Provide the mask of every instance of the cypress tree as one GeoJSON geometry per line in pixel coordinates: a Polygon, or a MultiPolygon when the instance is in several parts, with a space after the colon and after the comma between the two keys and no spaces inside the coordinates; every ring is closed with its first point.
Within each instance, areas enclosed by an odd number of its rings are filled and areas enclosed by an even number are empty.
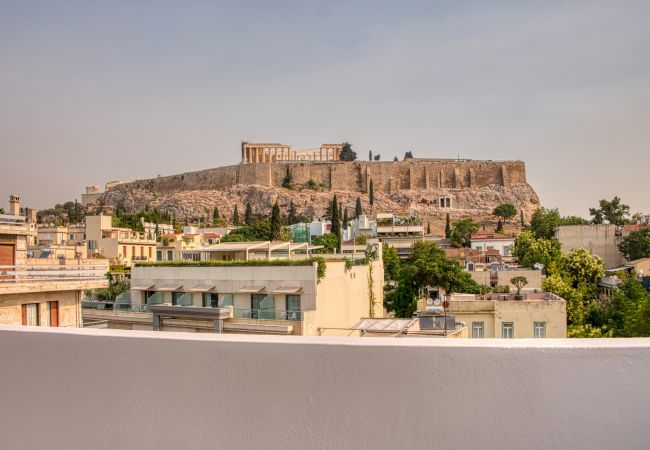
{"type": "Polygon", "coordinates": [[[331,208],[332,212],[331,225],[331,233],[335,235],[337,239],[337,249],[340,250],[341,246],[341,223],[339,214],[339,210],[337,198],[336,193],[333,198],[331,208]]]}
{"type": "Polygon", "coordinates": [[[372,150],[369,150],[369,161],[372,161],[373,159],[372,150]]]}
{"type": "Polygon", "coordinates": [[[348,213],[348,209],[346,208],[344,209],[343,218],[343,228],[347,228],[349,221],[348,213]]]}
{"type": "Polygon", "coordinates": [[[450,221],[450,216],[448,212],[446,216],[445,236],[447,239],[451,238],[452,231],[450,221]]]}
{"type": "Polygon", "coordinates": [[[364,214],[362,204],[360,197],[357,197],[356,202],[355,210],[355,214],[356,218],[364,214]]]}
{"type": "Polygon", "coordinates": [[[250,202],[247,202],[245,212],[245,216],[244,221],[247,226],[251,226],[253,223],[253,217],[252,208],[250,202]]]}
{"type": "Polygon", "coordinates": [[[213,223],[215,223],[219,220],[220,216],[219,212],[218,207],[215,207],[213,210],[213,223]]]}
{"type": "Polygon", "coordinates": [[[280,240],[281,224],[280,210],[277,201],[276,201],[272,208],[271,221],[270,233],[269,240],[271,241],[280,240]]]}
{"type": "Polygon", "coordinates": [[[287,220],[289,225],[292,225],[298,223],[298,217],[297,219],[296,209],[294,205],[293,200],[290,201],[290,202],[288,214],[288,218],[287,220]]]}
{"type": "Polygon", "coordinates": [[[525,222],[524,217],[523,210],[520,210],[520,223],[521,227],[523,227],[525,226],[525,222]]]}
{"type": "Polygon", "coordinates": [[[369,185],[369,201],[372,211],[372,209],[374,205],[374,183],[372,179],[371,178],[369,185]]]}
{"type": "Polygon", "coordinates": [[[430,221],[429,223],[428,221],[427,226],[427,235],[430,235],[431,233],[430,221]]]}
{"type": "Polygon", "coordinates": [[[232,218],[232,223],[237,226],[240,224],[240,220],[238,211],[238,207],[239,206],[235,205],[232,218]]]}
{"type": "Polygon", "coordinates": [[[501,218],[499,218],[499,219],[496,230],[494,230],[498,233],[503,233],[504,229],[503,228],[503,223],[501,218]]]}

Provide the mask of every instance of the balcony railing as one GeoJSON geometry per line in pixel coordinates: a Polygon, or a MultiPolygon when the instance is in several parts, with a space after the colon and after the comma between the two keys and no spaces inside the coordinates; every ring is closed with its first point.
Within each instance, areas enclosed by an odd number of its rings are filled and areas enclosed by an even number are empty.
{"type": "Polygon", "coordinates": [[[301,311],[278,311],[271,309],[234,309],[234,318],[256,319],[273,320],[286,320],[301,321],[303,320],[301,311]]]}
{"type": "Polygon", "coordinates": [[[0,267],[0,284],[8,284],[32,282],[76,281],[86,281],[101,280],[105,279],[105,274],[108,266],[100,265],[38,265],[17,265],[12,266],[4,266],[0,267]]]}

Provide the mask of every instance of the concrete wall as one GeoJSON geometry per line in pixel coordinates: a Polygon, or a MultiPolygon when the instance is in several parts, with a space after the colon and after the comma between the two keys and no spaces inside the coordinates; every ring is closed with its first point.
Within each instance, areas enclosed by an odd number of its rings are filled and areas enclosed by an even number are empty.
{"type": "Polygon", "coordinates": [[[604,261],[606,269],[610,269],[618,266],[622,264],[624,260],[623,255],[619,252],[618,248],[621,238],[630,233],[620,230],[620,236],[617,236],[617,225],[601,224],[598,225],[575,225],[561,226],[556,230],[555,235],[562,245],[561,249],[564,254],[576,248],[584,248],[596,255],[600,256],[604,261]]]}
{"type": "Polygon", "coordinates": [[[316,338],[139,332],[121,332],[117,330],[60,330],[0,327],[0,353],[3,381],[0,385],[3,418],[0,425],[3,448],[31,448],[102,449],[127,448],[191,449],[206,448],[366,449],[419,448],[508,448],[643,449],[650,440],[650,394],[646,386],[650,369],[650,340],[469,341],[464,339],[316,338]]]}
{"type": "Polygon", "coordinates": [[[154,189],[160,192],[168,192],[178,190],[211,189],[223,189],[236,184],[244,184],[281,187],[288,170],[294,185],[302,185],[311,180],[328,189],[368,192],[369,179],[373,180],[375,191],[393,193],[400,190],[416,189],[484,187],[490,185],[508,186],[526,183],[525,163],[521,161],[467,161],[445,160],[422,160],[414,159],[406,161],[367,162],[359,161],[351,163],[341,162],[286,162],[247,164],[223,167],[147,180],[141,180],[121,186],[150,189],[154,189]]]}

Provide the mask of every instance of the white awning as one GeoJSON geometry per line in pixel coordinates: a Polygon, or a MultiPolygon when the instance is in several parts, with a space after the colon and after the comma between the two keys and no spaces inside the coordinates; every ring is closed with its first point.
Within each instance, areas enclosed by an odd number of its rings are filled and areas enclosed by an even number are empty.
{"type": "Polygon", "coordinates": [[[166,285],[158,286],[154,289],[157,291],[178,291],[182,288],[182,284],[164,284],[166,285]]]}
{"type": "Polygon", "coordinates": [[[133,290],[141,290],[146,291],[151,289],[155,285],[152,283],[140,283],[138,284],[132,285],[131,288],[133,290]]]}
{"type": "Polygon", "coordinates": [[[296,294],[301,292],[303,288],[299,287],[279,287],[274,290],[269,292],[269,294],[296,294]]]}
{"type": "Polygon", "coordinates": [[[215,284],[199,284],[189,289],[189,292],[206,292],[211,291],[215,288],[215,284]]]}
{"type": "Polygon", "coordinates": [[[236,293],[259,293],[265,290],[265,287],[255,286],[246,286],[236,291],[236,293]]]}

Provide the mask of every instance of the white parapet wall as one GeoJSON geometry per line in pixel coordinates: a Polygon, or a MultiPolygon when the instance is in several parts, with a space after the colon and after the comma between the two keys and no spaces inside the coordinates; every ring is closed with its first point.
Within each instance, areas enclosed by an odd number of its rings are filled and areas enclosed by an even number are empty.
{"type": "Polygon", "coordinates": [[[202,448],[246,449],[259,448],[308,449],[431,448],[529,448],[616,449],[648,448],[650,437],[650,339],[570,340],[473,340],[453,339],[289,337],[140,332],[81,329],[59,329],[1,326],[0,331],[1,414],[0,429],[2,448],[112,449],[117,448],[185,449],[202,448]]]}

